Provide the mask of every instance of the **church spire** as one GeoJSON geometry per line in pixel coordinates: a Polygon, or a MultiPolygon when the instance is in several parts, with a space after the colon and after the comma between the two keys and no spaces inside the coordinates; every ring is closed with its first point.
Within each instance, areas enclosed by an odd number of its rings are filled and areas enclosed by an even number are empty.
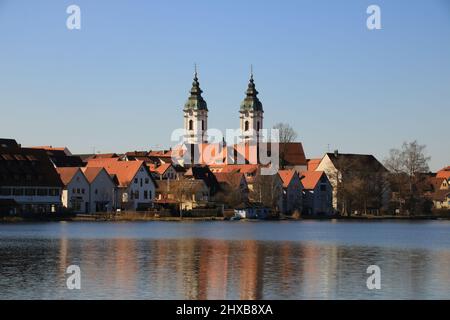
{"type": "Polygon", "coordinates": [[[251,65],[251,69],[250,78],[247,90],[245,99],[242,101],[241,106],[241,111],[247,111],[251,110],[255,111],[259,111],[263,112],[263,109],[262,104],[257,96],[259,93],[256,89],[254,81],[253,72],[253,65],[251,65]]]}
{"type": "Polygon", "coordinates": [[[195,63],[194,70],[194,77],[191,90],[190,91],[190,96],[185,104],[185,110],[191,109],[192,110],[208,110],[206,101],[203,98],[201,94],[203,93],[203,92],[200,87],[199,79],[198,78],[197,66],[195,63]]]}

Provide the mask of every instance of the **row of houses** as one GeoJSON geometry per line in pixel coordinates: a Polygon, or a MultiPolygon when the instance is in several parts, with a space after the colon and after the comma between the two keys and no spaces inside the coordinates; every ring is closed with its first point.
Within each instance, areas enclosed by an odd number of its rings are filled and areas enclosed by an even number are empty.
{"type": "MultiPolygon", "coordinates": [[[[173,162],[171,150],[128,152],[124,154],[102,154],[74,155],[66,148],[56,148],[49,146],[24,148],[11,139],[0,139],[0,212],[59,212],[65,210],[76,213],[109,212],[119,210],[147,210],[151,208],[170,208],[178,210],[190,210],[201,208],[235,209],[239,212],[273,212],[287,214],[298,212],[304,215],[328,215],[345,210],[355,213],[358,204],[353,201],[358,195],[345,193],[344,177],[350,173],[361,172],[365,177],[363,189],[358,183],[357,192],[363,194],[366,189],[374,190],[378,177],[383,177],[389,173],[376,158],[370,155],[328,153],[319,159],[306,159],[301,143],[292,143],[282,147],[282,167],[275,175],[263,176],[260,170],[265,166],[258,164],[234,164],[230,163],[190,165],[173,162]]],[[[450,195],[449,188],[450,168],[448,167],[429,177],[428,195],[438,209],[449,207],[450,195]]],[[[391,190],[385,186],[375,198],[363,198],[366,212],[388,206],[391,190]]]]}

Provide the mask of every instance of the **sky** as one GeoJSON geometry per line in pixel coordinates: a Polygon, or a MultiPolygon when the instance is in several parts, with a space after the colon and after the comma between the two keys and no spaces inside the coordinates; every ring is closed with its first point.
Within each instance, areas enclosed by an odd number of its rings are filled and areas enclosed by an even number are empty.
{"type": "Polygon", "coordinates": [[[24,146],[41,145],[66,146],[74,153],[113,152],[169,148],[171,131],[183,125],[183,107],[191,87],[194,63],[198,64],[199,79],[209,110],[208,127],[222,129],[239,127],[239,106],[245,95],[252,63],[256,87],[264,107],[264,125],[267,129],[279,122],[289,123],[296,131],[308,158],[321,157],[326,151],[372,154],[382,161],[391,148],[400,147],[403,142],[416,140],[427,146],[426,153],[431,156],[430,169],[437,170],[450,164],[449,118],[450,102],[450,0],[297,0],[293,1],[237,0],[108,1],[104,0],[50,0],[46,1],[0,0],[0,137],[14,138],[24,146]],[[77,4],[81,10],[81,30],[70,30],[66,28],[67,6],[77,4]],[[381,10],[381,30],[369,30],[366,25],[368,5],[377,4],[381,10]]]}

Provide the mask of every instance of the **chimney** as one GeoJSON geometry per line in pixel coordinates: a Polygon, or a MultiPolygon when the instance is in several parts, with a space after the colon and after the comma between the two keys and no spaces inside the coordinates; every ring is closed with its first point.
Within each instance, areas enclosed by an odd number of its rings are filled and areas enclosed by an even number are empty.
{"type": "Polygon", "coordinates": [[[335,151],[334,149],[334,155],[337,159],[339,153],[338,152],[337,148],[335,151]]]}

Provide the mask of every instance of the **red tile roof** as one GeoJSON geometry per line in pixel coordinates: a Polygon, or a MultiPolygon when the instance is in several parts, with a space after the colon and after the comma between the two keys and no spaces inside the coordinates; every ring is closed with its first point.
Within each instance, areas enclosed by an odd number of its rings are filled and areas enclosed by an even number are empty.
{"type": "Polygon", "coordinates": [[[441,178],[450,179],[450,166],[448,166],[438,171],[436,175],[437,178],[441,178]]]}
{"type": "Polygon", "coordinates": [[[63,184],[67,186],[71,181],[76,174],[80,171],[80,168],[78,167],[64,167],[62,168],[56,168],[57,171],[60,176],[61,180],[63,183],[63,184]]]}
{"type": "Polygon", "coordinates": [[[302,177],[301,181],[304,187],[304,189],[313,190],[317,185],[321,178],[324,173],[323,171],[305,171],[300,173],[302,177]]]}
{"type": "Polygon", "coordinates": [[[105,169],[101,167],[84,167],[86,168],[82,168],[82,170],[85,176],[89,183],[92,183],[96,178],[101,171],[105,169]]]}
{"type": "Polygon", "coordinates": [[[163,163],[165,164],[162,164],[158,167],[154,170],[160,175],[162,175],[173,165],[170,163],[163,163]]]}
{"type": "Polygon", "coordinates": [[[307,171],[315,171],[319,165],[322,159],[309,159],[307,163],[307,171]]]}
{"type": "Polygon", "coordinates": [[[221,184],[225,184],[231,187],[235,188],[239,187],[241,182],[244,177],[245,176],[241,173],[235,172],[215,172],[214,175],[219,183],[221,184]]]}
{"type": "Polygon", "coordinates": [[[286,188],[288,187],[291,181],[294,177],[297,174],[295,170],[279,170],[278,173],[283,183],[283,187],[286,188]]]}
{"type": "Polygon", "coordinates": [[[87,166],[90,167],[97,167],[102,166],[110,175],[114,175],[118,178],[119,186],[123,187],[127,187],[131,182],[134,177],[138,171],[144,163],[143,161],[118,161],[114,159],[103,159],[103,161],[94,159],[88,161],[87,166]]]}

